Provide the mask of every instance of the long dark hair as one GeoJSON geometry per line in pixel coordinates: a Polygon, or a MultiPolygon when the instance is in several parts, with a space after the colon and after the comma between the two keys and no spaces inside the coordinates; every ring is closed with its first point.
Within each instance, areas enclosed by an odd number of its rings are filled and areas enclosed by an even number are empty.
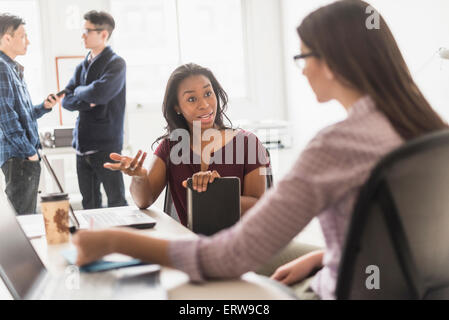
{"type": "Polygon", "coordinates": [[[228,103],[228,96],[212,72],[208,69],[193,63],[188,63],[180,66],[173,71],[167,83],[162,108],[163,115],[167,123],[165,128],[166,132],[163,136],[157,138],[153,145],[161,140],[168,138],[173,131],[177,129],[184,129],[189,131],[189,127],[183,115],[178,115],[175,110],[175,106],[179,105],[178,96],[178,87],[183,80],[191,76],[202,75],[208,78],[211,83],[212,87],[217,99],[217,110],[214,124],[220,129],[230,128],[224,124],[223,117],[225,117],[231,124],[231,122],[225,113],[228,103]]]}
{"type": "Polygon", "coordinates": [[[379,14],[379,23],[378,28],[368,28],[367,21],[374,8],[364,1],[356,0],[342,0],[320,8],[307,16],[297,29],[298,34],[304,44],[321,59],[325,61],[341,82],[371,97],[375,102],[378,109],[387,117],[394,128],[405,141],[429,132],[447,128],[447,125],[433,109],[423,95],[414,81],[392,34],[383,17],[379,14]]]}

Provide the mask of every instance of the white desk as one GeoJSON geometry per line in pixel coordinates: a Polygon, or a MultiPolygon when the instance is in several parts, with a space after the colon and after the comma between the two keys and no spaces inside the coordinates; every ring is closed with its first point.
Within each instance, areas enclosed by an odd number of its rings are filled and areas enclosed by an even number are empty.
{"type": "MultiPolygon", "coordinates": [[[[183,272],[171,268],[163,267],[161,274],[161,282],[163,287],[167,290],[169,299],[180,300],[180,299],[193,300],[248,300],[255,299],[260,300],[293,299],[292,292],[286,287],[265,277],[263,277],[251,272],[245,274],[240,279],[223,281],[212,281],[201,284],[194,284],[190,283],[187,275],[183,272]]],[[[148,210],[144,210],[147,214],[157,220],[157,224],[154,228],[146,230],[141,230],[138,232],[158,237],[168,239],[175,239],[178,237],[195,236],[192,232],[155,207],[153,206],[148,210]]],[[[70,244],[47,246],[45,236],[31,240],[34,247],[49,271],[55,273],[63,273],[67,265],[64,259],[60,254],[60,250],[69,246],[70,244]]],[[[3,294],[7,291],[1,282],[0,293],[0,298],[9,298],[3,294]]],[[[127,210],[126,206],[121,208],[103,209],[97,210],[127,210]]]]}

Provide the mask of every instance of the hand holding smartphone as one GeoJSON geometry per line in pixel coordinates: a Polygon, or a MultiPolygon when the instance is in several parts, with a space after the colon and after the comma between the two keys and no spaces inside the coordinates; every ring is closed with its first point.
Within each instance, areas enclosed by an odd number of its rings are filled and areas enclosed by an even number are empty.
{"type": "MultiPolygon", "coordinates": [[[[60,97],[66,93],[66,92],[67,91],[63,90],[57,93],[56,94],[57,97],[60,97]]],[[[50,95],[50,96],[55,99],[56,99],[55,95],[53,94],[50,95]]],[[[51,102],[48,97],[47,100],[50,104],[51,102]]]]}
{"type": "Polygon", "coordinates": [[[66,94],[66,90],[63,90],[59,92],[56,94],[58,97],[60,97],[65,94],[66,94]]]}

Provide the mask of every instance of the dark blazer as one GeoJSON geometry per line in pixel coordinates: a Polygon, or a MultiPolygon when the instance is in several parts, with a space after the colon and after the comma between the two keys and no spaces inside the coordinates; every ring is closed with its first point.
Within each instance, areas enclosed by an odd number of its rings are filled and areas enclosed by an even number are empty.
{"type": "Polygon", "coordinates": [[[126,101],[126,64],[124,59],[115,54],[112,49],[108,46],[89,64],[88,60],[90,53],[86,56],[85,60],[78,65],[72,78],[66,87],[66,94],[61,106],[70,111],[79,111],[73,135],[73,147],[81,153],[88,151],[98,151],[121,152],[123,145],[124,116],[126,101]],[[96,107],[89,107],[92,102],[96,107]]]}

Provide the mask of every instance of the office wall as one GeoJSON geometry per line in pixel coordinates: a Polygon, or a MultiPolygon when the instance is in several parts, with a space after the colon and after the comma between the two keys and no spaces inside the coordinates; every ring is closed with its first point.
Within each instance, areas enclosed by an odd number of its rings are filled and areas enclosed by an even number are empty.
{"type": "MultiPolygon", "coordinates": [[[[334,102],[318,105],[307,82],[293,64],[291,57],[299,51],[299,42],[295,29],[303,17],[314,9],[332,1],[324,0],[243,0],[245,31],[245,44],[247,48],[247,60],[250,71],[250,98],[246,101],[230,101],[229,114],[233,120],[245,118],[254,120],[265,119],[287,119],[293,123],[294,129],[295,146],[299,149],[322,127],[344,118],[345,114],[344,110],[334,102]]],[[[371,3],[378,8],[385,17],[397,39],[404,55],[416,80],[426,96],[438,112],[445,118],[449,119],[448,97],[449,61],[441,61],[435,54],[440,46],[448,46],[449,21],[445,13],[449,12],[449,3],[445,0],[414,1],[398,0],[372,0],[371,3]]],[[[109,0],[38,0],[41,19],[45,92],[56,91],[55,66],[54,57],[60,55],[82,55],[86,53],[81,42],[80,31],[74,18],[78,14],[81,21],[83,13],[91,9],[108,10],[109,0]]],[[[127,127],[129,139],[138,147],[147,147],[149,141],[153,141],[162,131],[163,123],[159,106],[146,110],[134,110],[129,114],[127,127]]],[[[38,121],[41,127],[58,124],[58,114],[54,112],[38,121]]]]}
{"type": "MultiPolygon", "coordinates": [[[[395,36],[406,61],[417,83],[433,107],[447,120],[449,119],[449,61],[444,61],[438,58],[435,51],[444,46],[449,47],[449,2],[445,0],[411,1],[400,0],[371,0],[370,3],[383,15],[395,36]]],[[[324,104],[318,104],[306,80],[292,62],[292,56],[299,52],[299,40],[296,32],[296,28],[304,17],[313,10],[332,1],[322,0],[282,0],[282,5],[284,44],[284,64],[286,80],[288,118],[295,123],[294,129],[296,141],[295,147],[300,148],[323,127],[345,118],[345,111],[337,102],[331,102],[324,104]]]]}
{"type": "Polygon", "coordinates": [[[413,76],[426,97],[434,108],[444,117],[446,121],[449,120],[449,60],[442,60],[435,54],[440,47],[445,47],[449,48],[449,2],[445,0],[411,1],[401,0],[390,1],[382,0],[374,0],[370,2],[383,14],[393,33],[396,39],[413,76]]]}
{"type": "Polygon", "coordinates": [[[287,117],[292,124],[292,129],[294,133],[294,148],[299,152],[304,146],[320,129],[345,117],[345,111],[337,102],[331,102],[323,104],[318,104],[314,94],[305,78],[293,62],[293,56],[300,52],[300,42],[296,30],[297,27],[305,16],[322,5],[329,3],[332,1],[314,0],[304,0],[300,1],[290,0],[282,0],[282,12],[284,48],[284,67],[286,80],[287,117]]]}
{"type": "MultiPolygon", "coordinates": [[[[82,14],[92,9],[100,10],[104,10],[108,4],[106,0],[79,1],[75,0],[64,1],[50,0],[38,0],[41,23],[42,44],[44,61],[43,60],[44,72],[43,77],[45,94],[56,91],[56,78],[55,57],[62,56],[85,55],[86,51],[81,40],[81,32],[82,14]]],[[[59,123],[58,112],[52,112],[39,120],[39,127],[55,126],[59,123]]],[[[33,30],[28,30],[28,32],[33,32],[33,30]]]]}
{"type": "MultiPolygon", "coordinates": [[[[282,48],[280,2],[276,0],[243,0],[244,32],[245,42],[249,72],[249,99],[237,101],[230,97],[230,101],[228,114],[232,120],[247,119],[255,120],[268,119],[286,119],[286,112],[284,78],[284,71],[282,65],[282,48]]],[[[83,47],[81,40],[81,28],[74,18],[78,14],[81,23],[83,14],[91,9],[102,10],[109,10],[109,0],[93,0],[89,1],[79,0],[60,1],[56,0],[39,0],[41,14],[42,38],[44,51],[45,87],[47,91],[56,91],[55,63],[54,58],[61,55],[85,55],[86,51],[83,47]]],[[[140,148],[148,150],[152,142],[163,133],[164,120],[161,114],[161,101],[159,105],[147,107],[140,110],[132,106],[128,106],[127,125],[127,138],[134,151],[140,148]]],[[[39,120],[39,127],[51,126],[58,123],[58,116],[55,112],[39,120]]]]}

